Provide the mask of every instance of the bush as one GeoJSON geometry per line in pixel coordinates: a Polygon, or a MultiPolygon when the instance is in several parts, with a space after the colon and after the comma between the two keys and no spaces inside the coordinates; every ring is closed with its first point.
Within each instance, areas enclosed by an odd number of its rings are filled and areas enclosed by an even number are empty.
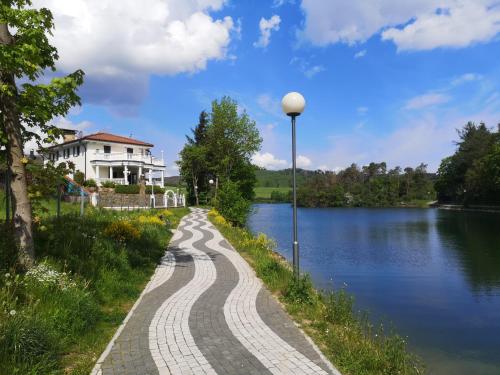
{"type": "Polygon", "coordinates": [[[76,171],[74,174],[74,181],[80,185],[83,185],[85,180],[85,176],[83,172],[80,171],[76,171]]]}
{"type": "MultiPolygon", "coordinates": [[[[154,186],[154,193],[157,194],[164,194],[166,189],[158,186],[154,186]]],[[[151,194],[152,190],[153,190],[151,185],[147,185],[146,188],[146,194],[151,194]]]]}
{"type": "Polygon", "coordinates": [[[236,225],[241,226],[245,224],[251,209],[251,202],[243,198],[237,183],[230,181],[226,181],[219,191],[218,198],[216,204],[217,209],[227,220],[236,225]]]}
{"type": "Polygon", "coordinates": [[[97,184],[95,180],[91,179],[87,180],[83,182],[83,186],[88,187],[92,187],[97,188],[97,184]]]}
{"type": "Polygon", "coordinates": [[[140,190],[140,186],[138,185],[116,185],[115,189],[115,193],[120,194],[139,194],[140,190]]]}
{"type": "Polygon", "coordinates": [[[101,184],[103,186],[101,187],[108,188],[115,188],[116,184],[112,181],[106,181],[101,184]]]}
{"type": "Polygon", "coordinates": [[[140,237],[140,231],[133,225],[128,221],[121,220],[113,222],[105,229],[104,234],[119,242],[124,243],[127,241],[136,240],[140,237]]]}

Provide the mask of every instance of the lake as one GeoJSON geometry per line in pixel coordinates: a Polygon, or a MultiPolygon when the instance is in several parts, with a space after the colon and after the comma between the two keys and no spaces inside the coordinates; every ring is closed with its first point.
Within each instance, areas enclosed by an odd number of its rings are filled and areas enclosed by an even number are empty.
{"type": "MultiPolygon", "coordinates": [[[[356,308],[369,310],[374,321],[392,322],[398,334],[408,337],[410,349],[423,358],[429,374],[500,374],[500,214],[472,212],[447,211],[436,209],[380,209],[346,208],[318,209],[303,208],[298,210],[301,271],[309,273],[318,289],[345,288],[356,297],[356,308]]],[[[279,252],[291,261],[292,215],[291,205],[286,204],[256,204],[248,225],[254,233],[262,232],[276,240],[279,252]]]]}

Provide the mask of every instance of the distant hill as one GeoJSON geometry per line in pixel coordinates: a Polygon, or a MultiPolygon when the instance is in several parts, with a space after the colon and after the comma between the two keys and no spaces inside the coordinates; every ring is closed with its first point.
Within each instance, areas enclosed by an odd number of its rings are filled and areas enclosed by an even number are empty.
{"type": "MultiPolygon", "coordinates": [[[[256,171],[257,183],[256,187],[275,188],[291,188],[292,184],[292,169],[287,169],[275,171],[271,170],[259,169],[256,171]]],[[[307,177],[314,175],[314,171],[305,170],[301,169],[297,169],[297,185],[299,186],[303,184],[307,177]]]]}
{"type": "Polygon", "coordinates": [[[178,186],[180,181],[180,176],[172,176],[168,177],[165,177],[164,179],[165,185],[170,186],[178,186]]]}

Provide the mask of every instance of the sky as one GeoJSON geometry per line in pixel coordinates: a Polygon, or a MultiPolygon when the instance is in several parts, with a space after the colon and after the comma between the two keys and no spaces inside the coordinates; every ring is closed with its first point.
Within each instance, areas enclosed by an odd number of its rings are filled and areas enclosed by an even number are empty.
{"type": "Polygon", "coordinates": [[[224,0],[33,0],[35,7],[48,7],[54,14],[56,28],[50,40],[59,50],[58,74],[66,74],[81,68],[87,74],[81,90],[82,106],[71,110],[67,117],[54,119],[55,125],[90,133],[101,131],[132,137],[155,144],[154,155],[164,151],[169,175],[177,175],[175,161],[188,133],[197,123],[200,111],[210,110],[211,102],[228,94],[255,120],[263,139],[262,149],[252,158],[255,164],[270,169],[288,168],[291,160],[291,122],[281,111],[280,100],[288,91],[298,91],[306,98],[306,110],[297,120],[297,165],[302,168],[337,170],[353,163],[360,165],[385,161],[389,167],[428,164],[428,171],[436,171],[442,158],[453,153],[457,137],[456,130],[469,121],[482,122],[493,128],[500,120],[500,2],[496,0],[224,0]]]}

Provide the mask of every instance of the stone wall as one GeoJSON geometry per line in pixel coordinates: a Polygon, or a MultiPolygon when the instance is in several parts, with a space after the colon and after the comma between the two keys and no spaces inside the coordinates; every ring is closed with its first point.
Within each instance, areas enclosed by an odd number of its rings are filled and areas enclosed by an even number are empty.
{"type": "MultiPolygon", "coordinates": [[[[99,192],[98,205],[101,207],[129,208],[138,207],[150,207],[151,203],[150,204],[151,195],[149,194],[144,195],[138,194],[117,194],[111,189],[103,189],[99,192]]],[[[164,201],[163,194],[155,194],[156,207],[163,207],[164,201]]]]}

